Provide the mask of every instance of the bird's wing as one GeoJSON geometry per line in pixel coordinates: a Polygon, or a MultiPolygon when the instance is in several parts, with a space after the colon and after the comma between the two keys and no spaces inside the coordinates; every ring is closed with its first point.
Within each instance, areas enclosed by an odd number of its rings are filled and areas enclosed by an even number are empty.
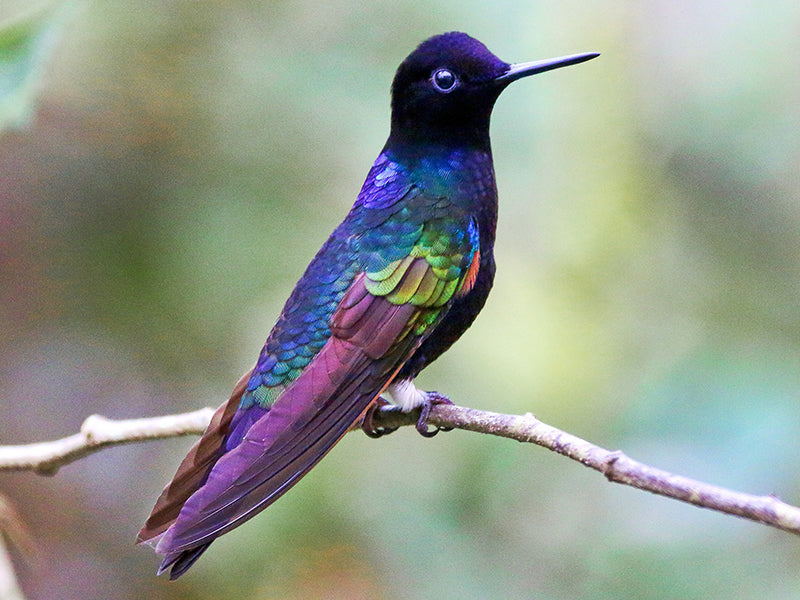
{"type": "MultiPolygon", "coordinates": [[[[229,423],[247,422],[249,428],[237,434],[237,445],[226,444],[226,450],[207,471],[191,480],[202,484],[182,505],[174,522],[143,529],[143,540],[158,537],[156,551],[165,555],[162,570],[174,564],[172,575],[183,573],[213,539],[244,522],[276,500],[314,466],[365,412],[437,323],[453,298],[469,291],[475,280],[479,263],[477,228],[471,221],[466,227],[427,222],[409,253],[377,270],[359,272],[339,301],[330,320],[330,337],[297,377],[283,389],[271,405],[241,408],[229,423]],[[254,418],[243,419],[243,413],[255,414],[254,418]]],[[[221,423],[230,409],[220,408],[221,423]]],[[[175,507],[162,514],[172,517],[175,507]]]]}

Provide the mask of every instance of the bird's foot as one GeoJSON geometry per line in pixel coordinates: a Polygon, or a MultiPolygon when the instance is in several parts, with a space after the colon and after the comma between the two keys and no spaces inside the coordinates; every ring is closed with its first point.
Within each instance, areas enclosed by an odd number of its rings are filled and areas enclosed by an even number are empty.
{"type": "Polygon", "coordinates": [[[372,438],[378,438],[396,431],[398,427],[379,427],[374,424],[374,416],[376,412],[386,406],[390,406],[394,410],[399,408],[392,405],[386,400],[379,396],[367,410],[364,416],[361,426],[363,432],[368,436],[372,438]]]}
{"type": "Polygon", "coordinates": [[[425,401],[421,406],[420,416],[416,424],[417,431],[424,437],[430,438],[434,436],[440,431],[451,431],[453,427],[442,427],[436,426],[434,430],[429,428],[427,422],[431,409],[438,404],[454,404],[447,397],[437,392],[427,392],[425,401]]]}

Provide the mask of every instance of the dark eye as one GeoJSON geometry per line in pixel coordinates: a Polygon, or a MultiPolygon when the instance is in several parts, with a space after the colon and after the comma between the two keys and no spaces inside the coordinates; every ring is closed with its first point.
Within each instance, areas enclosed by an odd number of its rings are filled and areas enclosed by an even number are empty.
{"type": "Polygon", "coordinates": [[[434,72],[431,79],[434,86],[439,92],[447,93],[453,90],[457,86],[458,82],[456,75],[446,68],[440,68],[434,72]]]}

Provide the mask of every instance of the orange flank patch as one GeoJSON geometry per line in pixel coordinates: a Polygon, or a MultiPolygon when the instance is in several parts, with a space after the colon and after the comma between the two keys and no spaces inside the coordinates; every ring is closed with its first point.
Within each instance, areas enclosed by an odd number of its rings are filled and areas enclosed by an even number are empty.
{"type": "Polygon", "coordinates": [[[460,287],[454,296],[461,297],[467,294],[473,287],[476,281],[480,266],[480,251],[476,250],[473,255],[473,257],[469,267],[463,279],[460,287]]]}

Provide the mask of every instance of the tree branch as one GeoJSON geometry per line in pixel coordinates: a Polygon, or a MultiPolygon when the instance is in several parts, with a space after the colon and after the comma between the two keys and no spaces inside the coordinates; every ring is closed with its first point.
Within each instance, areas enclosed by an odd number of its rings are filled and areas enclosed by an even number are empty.
{"type": "MultiPolygon", "coordinates": [[[[620,451],[609,451],[540,421],[531,414],[511,415],[478,410],[454,405],[440,404],[433,407],[427,421],[432,426],[460,429],[508,438],[541,446],[581,463],[603,474],[609,481],[630,486],[701,507],[741,517],[800,535],[800,508],[785,503],[773,496],[756,496],[734,491],[660,470],[632,459],[620,451]]],[[[115,421],[94,415],[86,419],[79,434],[55,441],[17,446],[0,446],[0,471],[31,470],[41,474],[53,474],[62,466],[106,447],[128,443],[202,433],[214,411],[207,408],[195,412],[151,418],[115,421]]],[[[396,407],[388,406],[377,410],[372,423],[379,428],[392,428],[414,424],[419,417],[419,410],[401,413],[396,407]]]]}
{"type": "Polygon", "coordinates": [[[98,415],[91,415],[83,423],[78,434],[53,441],[14,446],[0,446],[0,471],[32,470],[43,475],[54,475],[60,467],[107,447],[130,443],[188,435],[201,435],[209,422],[214,411],[208,407],[189,413],[150,418],[123,420],[111,420],[98,415]]]}

